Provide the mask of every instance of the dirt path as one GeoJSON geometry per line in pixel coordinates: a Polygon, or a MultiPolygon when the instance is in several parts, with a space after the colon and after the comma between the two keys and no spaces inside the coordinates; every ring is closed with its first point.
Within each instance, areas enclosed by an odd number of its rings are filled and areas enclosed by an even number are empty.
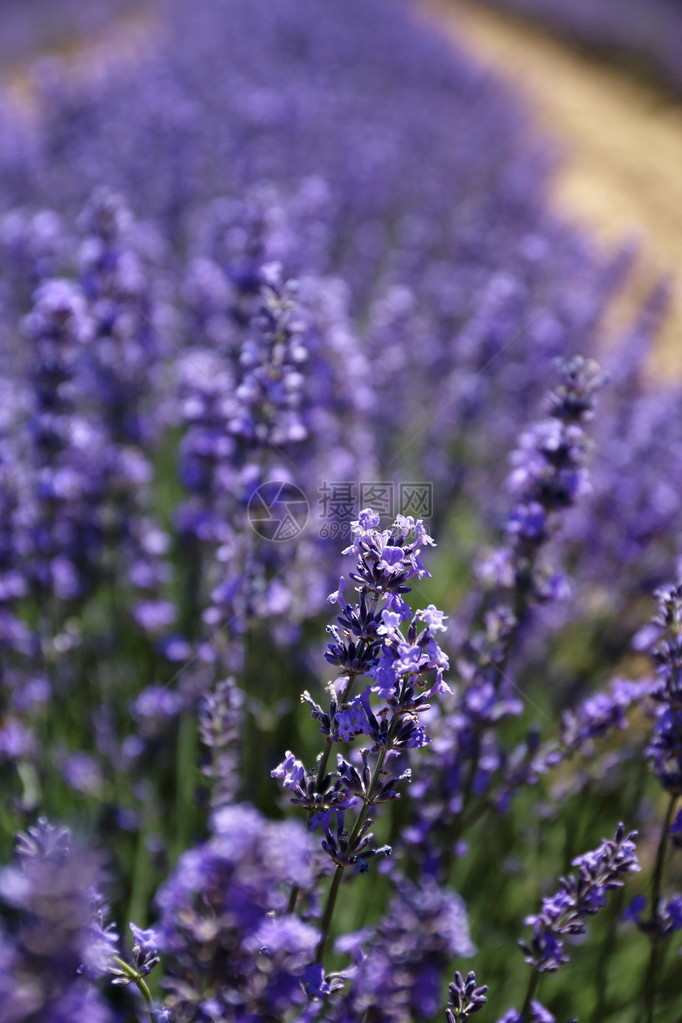
{"type": "Polygon", "coordinates": [[[645,245],[626,300],[616,314],[619,321],[658,273],[672,276],[677,297],[657,351],[656,371],[682,375],[682,102],[666,92],[630,77],[626,71],[604,64],[545,33],[508,16],[456,0],[427,0],[427,8],[469,45],[472,50],[514,82],[525,93],[540,122],[566,149],[566,161],[553,186],[557,205],[609,243],[632,235],[642,238],[645,245]]]}

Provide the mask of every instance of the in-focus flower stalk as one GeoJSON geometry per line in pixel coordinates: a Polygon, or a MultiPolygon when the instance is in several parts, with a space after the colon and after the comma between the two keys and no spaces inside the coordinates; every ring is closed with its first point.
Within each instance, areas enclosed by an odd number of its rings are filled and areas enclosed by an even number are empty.
{"type": "MultiPolygon", "coordinates": [[[[316,965],[322,970],[338,895],[346,867],[353,865],[364,872],[369,858],[391,854],[390,846],[374,847],[369,829],[371,808],[399,797],[398,784],[410,779],[409,769],[395,775],[388,767],[390,759],[430,742],[418,716],[429,707],[428,697],[448,690],[442,678],[448,662],[435,637],[444,629],[443,614],[432,605],[414,614],[403,597],[410,590],[409,579],[428,576],[420,557],[422,547],[433,543],[420,520],[398,515],[391,529],[379,530],[379,516],[365,508],[352,526],[354,542],[346,551],[356,559],[356,569],[348,576],[355,585],[358,599],[353,605],[345,599],[346,581],[344,576],[330,599],[342,609],[336,624],[328,628],[331,639],[324,656],[343,672],[328,687],[330,702],[327,711],[314,702],[308,692],[302,694],[327,741],[315,769],[307,771],[291,752],[272,773],[293,793],[292,802],[307,808],[309,828],[324,827],[323,849],[336,865],[322,915],[320,937],[316,951],[316,965]],[[327,771],[333,744],[349,742],[360,734],[370,738],[373,745],[358,752],[357,766],[338,753],[336,772],[327,771]],[[355,682],[365,675],[371,680],[360,695],[353,696],[355,682]],[[346,826],[346,816],[357,809],[352,826],[346,826]],[[402,629],[403,622],[409,623],[405,634],[402,629]]],[[[289,910],[295,909],[298,891],[290,895],[289,910]]],[[[321,996],[320,983],[308,993],[321,996]]]]}

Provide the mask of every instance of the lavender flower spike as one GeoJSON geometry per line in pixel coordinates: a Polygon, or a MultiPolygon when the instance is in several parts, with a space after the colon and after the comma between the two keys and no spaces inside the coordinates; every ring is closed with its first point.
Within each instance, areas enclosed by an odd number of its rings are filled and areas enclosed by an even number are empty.
{"type": "Polygon", "coordinates": [[[675,931],[682,928],[682,895],[664,896],[662,891],[667,848],[680,819],[674,815],[682,791],[682,583],[657,592],[659,610],[650,627],[657,638],[652,653],[657,674],[650,692],[656,705],[653,733],[646,751],[651,766],[661,786],[668,793],[668,802],[661,829],[651,881],[650,916],[644,920],[637,919],[646,901],[641,896],[634,900],[628,915],[649,938],[651,943],[646,982],[644,989],[645,1010],[649,1021],[653,1020],[656,1006],[661,943],[675,931]]]}
{"type": "Polygon", "coordinates": [[[554,971],[569,959],[564,955],[563,936],[585,933],[584,917],[596,914],[605,904],[606,891],[622,887],[622,878],[639,870],[634,841],[637,832],[625,833],[623,825],[619,824],[613,839],[604,839],[599,847],[576,858],[571,862],[579,869],[577,875],[561,878],[559,891],[543,900],[540,914],[528,916],[525,922],[534,927],[534,935],[529,943],[519,942],[529,964],[539,973],[554,971]]]}
{"type": "Polygon", "coordinates": [[[449,985],[449,998],[445,1016],[447,1023],[464,1023],[472,1015],[479,1011],[487,1001],[486,994],[488,990],[487,986],[476,987],[476,976],[474,971],[470,971],[465,980],[460,973],[456,970],[454,982],[449,985]]]}
{"type": "MultiPolygon", "coordinates": [[[[356,569],[348,574],[358,596],[356,603],[347,601],[344,578],[330,599],[342,608],[336,624],[327,628],[331,638],[325,653],[326,660],[339,668],[339,677],[328,685],[330,700],[327,711],[315,703],[307,692],[302,695],[327,742],[315,769],[309,770],[291,753],[271,772],[292,794],[292,802],[308,809],[310,827],[324,826],[325,836],[321,845],[336,866],[321,924],[322,935],[316,951],[316,963],[322,963],[343,871],[351,865],[364,873],[369,858],[392,853],[390,846],[377,847],[370,832],[372,808],[399,797],[398,785],[411,779],[410,770],[390,771],[389,764],[397,755],[431,742],[418,716],[429,708],[429,699],[437,693],[450,692],[442,677],[449,663],[436,638],[445,628],[442,614],[433,605],[414,614],[404,598],[410,590],[409,580],[429,575],[420,557],[423,546],[434,545],[421,520],[398,515],[390,529],[379,530],[379,516],[367,507],[352,524],[353,543],[344,553],[355,556],[356,569]],[[326,771],[333,744],[350,741],[359,735],[367,736],[372,744],[361,750],[358,767],[338,753],[336,771],[326,771]],[[372,680],[359,695],[353,696],[353,686],[362,675],[372,680]],[[352,824],[346,817],[356,809],[352,824]]],[[[294,891],[290,904],[293,910],[297,897],[294,891]]]]}

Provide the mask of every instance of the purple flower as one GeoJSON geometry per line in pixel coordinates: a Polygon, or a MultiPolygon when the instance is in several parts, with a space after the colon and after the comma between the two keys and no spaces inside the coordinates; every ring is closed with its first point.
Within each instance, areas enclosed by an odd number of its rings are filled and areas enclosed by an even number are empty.
{"type": "Polygon", "coordinates": [[[651,693],[658,706],[652,737],[647,750],[647,755],[662,786],[672,794],[681,794],[682,788],[682,669],[682,585],[658,592],[659,612],[653,623],[660,631],[660,639],[653,651],[653,659],[656,666],[656,680],[651,689],[651,693]]]}
{"type": "Polygon", "coordinates": [[[302,974],[303,983],[308,996],[313,998],[324,999],[331,993],[332,989],[322,964],[317,963],[305,967],[302,974]]]}
{"type": "MultiPolygon", "coordinates": [[[[341,1002],[340,1019],[359,1018],[372,1007],[380,1010],[386,1019],[400,1021],[417,1018],[433,1018],[441,1009],[441,975],[454,957],[467,957],[474,954],[465,906],[458,895],[427,880],[415,884],[400,880],[386,913],[373,933],[362,932],[349,942],[348,936],[340,940],[338,949],[351,950],[360,942],[366,943],[366,955],[355,955],[358,960],[349,992],[341,1002]]],[[[476,993],[480,1000],[481,990],[476,993]]]]}
{"type": "Polygon", "coordinates": [[[292,752],[288,751],[284,761],[271,771],[271,776],[281,780],[284,787],[291,788],[295,788],[302,781],[305,776],[305,769],[301,761],[297,760],[292,752]]]}
{"type": "MultiPolygon", "coordinates": [[[[530,1006],[530,1012],[529,1023],[556,1023],[555,1018],[541,1003],[536,1000],[532,1000],[530,1006]]],[[[497,1023],[521,1023],[522,1017],[520,1012],[513,1008],[507,1011],[501,1019],[497,1023]]]]}
{"type": "Polygon", "coordinates": [[[17,861],[0,872],[0,902],[10,909],[0,934],[0,989],[3,995],[3,1018],[15,1023],[30,1019],[59,1023],[65,1019],[86,1023],[88,1019],[103,1023],[110,1023],[111,1015],[105,1004],[89,985],[87,976],[107,969],[111,954],[116,950],[117,935],[106,922],[107,909],[98,891],[100,863],[87,849],[77,846],[68,830],[41,819],[17,838],[17,861]],[[11,970],[12,984],[5,984],[5,969],[11,970]]]}
{"type": "Polygon", "coordinates": [[[152,950],[156,951],[158,947],[158,937],[154,929],[142,929],[131,922],[129,926],[134,938],[135,946],[139,947],[141,953],[146,955],[152,950]]]}
{"type": "Polygon", "coordinates": [[[574,709],[563,711],[561,734],[562,741],[569,750],[591,751],[594,738],[604,737],[611,729],[623,729],[627,727],[627,711],[642,702],[651,688],[650,680],[634,681],[623,679],[616,679],[611,682],[610,690],[597,692],[589,696],[574,709]]]}
{"type": "Polygon", "coordinates": [[[487,1001],[486,994],[487,986],[476,986],[476,974],[471,970],[465,980],[460,972],[456,970],[454,982],[449,985],[449,993],[448,1004],[445,1015],[447,1023],[464,1023],[472,1015],[479,1011],[487,1001]]]}
{"type": "Polygon", "coordinates": [[[350,742],[357,736],[361,734],[371,734],[367,717],[363,704],[359,699],[355,699],[351,704],[337,711],[334,720],[340,742],[350,742]]]}
{"type": "Polygon", "coordinates": [[[628,908],[623,915],[623,919],[632,921],[636,923],[639,923],[639,918],[646,906],[647,902],[646,896],[638,895],[632,899],[628,908]]]}
{"type": "Polygon", "coordinates": [[[529,964],[539,972],[553,972],[569,959],[564,953],[563,936],[585,933],[584,918],[598,912],[605,904],[607,891],[623,886],[623,877],[639,870],[634,842],[635,832],[626,835],[622,823],[617,829],[613,840],[603,840],[598,848],[575,858],[571,863],[579,868],[579,874],[560,879],[560,887],[557,892],[543,900],[541,913],[527,917],[525,922],[534,927],[534,937],[528,942],[519,942],[529,964]]]}
{"type": "Polygon", "coordinates": [[[216,1013],[232,1019],[235,1012],[258,1015],[260,1005],[267,1004],[278,1015],[304,1003],[303,973],[319,935],[315,927],[286,912],[290,886],[293,882],[305,889],[311,884],[312,847],[304,828],[294,822],[281,823],[269,822],[250,806],[229,806],[215,812],[212,836],[209,841],[183,854],[175,870],[157,896],[161,912],[158,930],[168,985],[173,993],[172,1002],[182,1020],[210,1000],[216,1013]]]}

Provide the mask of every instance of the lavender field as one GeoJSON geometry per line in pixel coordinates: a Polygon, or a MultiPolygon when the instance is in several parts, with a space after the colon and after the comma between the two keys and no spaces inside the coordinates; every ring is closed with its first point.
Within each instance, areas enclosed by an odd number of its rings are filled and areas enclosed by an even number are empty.
{"type": "Polygon", "coordinates": [[[629,242],[609,249],[555,210],[549,195],[557,154],[512,86],[406,0],[159,0],[146,4],[60,0],[2,7],[4,84],[0,111],[0,1023],[467,1023],[679,1023],[682,887],[682,380],[654,378],[649,360],[672,297],[665,280],[656,281],[614,339],[610,312],[626,290],[637,253],[629,242]],[[135,49],[94,56],[135,21],[135,49]]]}

